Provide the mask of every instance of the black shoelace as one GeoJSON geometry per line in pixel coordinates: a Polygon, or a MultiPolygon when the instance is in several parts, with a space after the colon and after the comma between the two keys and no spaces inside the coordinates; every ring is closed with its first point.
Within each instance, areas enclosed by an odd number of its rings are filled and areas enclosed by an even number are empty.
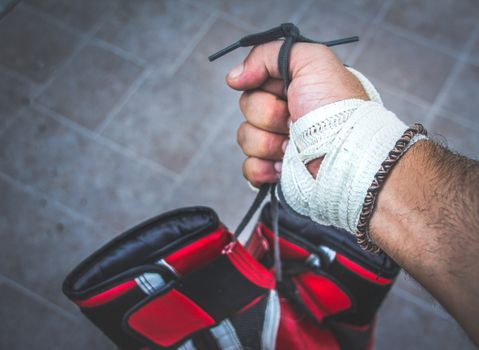
{"type": "Polygon", "coordinates": [[[209,61],[213,61],[240,47],[246,47],[259,45],[279,39],[284,37],[284,41],[280,49],[278,56],[278,68],[286,89],[287,89],[290,83],[289,68],[289,58],[292,47],[295,42],[301,42],[322,44],[329,47],[348,43],[355,42],[359,40],[358,36],[349,37],[325,42],[315,41],[301,35],[298,27],[291,23],[285,23],[266,31],[245,36],[236,42],[213,54],[208,57],[209,61]]]}
{"type": "MultiPolygon", "coordinates": [[[[325,42],[315,41],[301,35],[298,27],[291,23],[284,23],[269,30],[245,36],[236,42],[209,56],[208,58],[210,62],[215,60],[229,53],[238,48],[243,47],[255,46],[283,38],[284,42],[281,46],[278,56],[278,68],[285,87],[286,93],[291,80],[289,73],[289,60],[292,47],[295,42],[301,42],[322,44],[329,47],[358,41],[360,39],[356,36],[350,37],[325,42]]],[[[237,239],[269,193],[271,198],[271,215],[272,229],[274,233],[274,261],[275,277],[278,282],[282,282],[282,271],[279,244],[278,219],[278,200],[276,194],[277,191],[283,204],[286,204],[283,199],[282,194],[277,184],[263,184],[260,188],[258,193],[252,204],[236,229],[233,236],[233,240],[237,239]]]]}

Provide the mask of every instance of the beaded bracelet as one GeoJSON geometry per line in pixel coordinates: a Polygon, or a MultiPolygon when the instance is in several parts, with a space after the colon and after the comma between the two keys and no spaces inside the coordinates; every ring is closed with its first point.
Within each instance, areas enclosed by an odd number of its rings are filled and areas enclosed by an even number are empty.
{"type": "Polygon", "coordinates": [[[398,161],[406,152],[413,137],[418,134],[427,136],[427,132],[423,125],[416,122],[412,127],[408,128],[396,143],[393,149],[389,152],[388,156],[382,164],[379,170],[376,174],[367,192],[357,226],[355,235],[358,243],[362,249],[375,253],[379,253],[381,250],[372,240],[369,235],[368,229],[370,220],[374,212],[375,207],[378,194],[391,170],[398,161]]]}

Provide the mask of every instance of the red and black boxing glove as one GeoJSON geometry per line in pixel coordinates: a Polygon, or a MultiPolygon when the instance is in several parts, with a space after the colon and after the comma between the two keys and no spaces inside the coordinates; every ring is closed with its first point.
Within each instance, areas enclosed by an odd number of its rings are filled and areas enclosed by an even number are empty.
{"type": "MultiPolygon", "coordinates": [[[[366,349],[371,347],[375,318],[378,309],[391,287],[400,270],[399,266],[386,255],[376,255],[362,250],[357,244],[353,236],[347,232],[330,226],[323,226],[290,211],[279,207],[279,242],[283,271],[283,281],[277,285],[281,297],[286,297],[295,311],[313,321],[315,327],[308,325],[311,329],[330,330],[336,340],[336,346],[324,347],[317,345],[319,349],[366,349]]],[[[267,267],[273,268],[273,246],[274,236],[270,206],[266,205],[263,209],[258,223],[246,246],[249,252],[267,267]]],[[[294,337],[282,337],[282,333],[296,334],[287,330],[289,326],[283,322],[286,316],[282,314],[278,337],[285,339],[277,349],[300,348],[303,341],[294,337]]]]}
{"type": "Polygon", "coordinates": [[[371,342],[372,322],[377,309],[398,270],[390,261],[382,261],[384,277],[372,279],[374,270],[378,263],[359,262],[363,253],[360,249],[352,255],[341,233],[319,229],[308,221],[303,221],[280,210],[280,244],[283,261],[283,278],[278,293],[274,288],[272,253],[273,237],[270,209],[267,205],[263,210],[261,218],[245,250],[219,221],[215,213],[210,209],[201,207],[181,209],[164,214],[137,226],[109,243],[78,266],[65,280],[64,291],[80,308],[85,315],[122,349],[236,349],[365,349],[371,342]],[[342,267],[368,283],[365,289],[353,278],[342,267]],[[383,286],[382,295],[377,293],[376,286],[383,286]],[[339,270],[334,268],[335,261],[342,264],[339,270]],[[253,256],[262,260],[260,265],[253,256]]]}
{"type": "MultiPolygon", "coordinates": [[[[209,208],[195,207],[180,209],[166,213],[139,225],[110,242],[84,261],[67,276],[63,287],[64,293],[80,307],[81,311],[121,349],[174,349],[210,349],[243,348],[241,341],[255,348],[264,348],[264,344],[275,338],[279,320],[279,302],[276,294],[274,277],[267,269],[251,257],[239,242],[232,240],[232,234],[220,223],[216,214],[209,208]]],[[[274,343],[266,347],[274,349],[274,343]]]]}

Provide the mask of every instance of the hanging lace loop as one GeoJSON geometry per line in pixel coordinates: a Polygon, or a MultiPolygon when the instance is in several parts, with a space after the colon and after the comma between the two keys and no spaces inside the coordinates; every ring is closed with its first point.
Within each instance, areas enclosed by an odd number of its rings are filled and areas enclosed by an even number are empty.
{"type": "Polygon", "coordinates": [[[237,227],[233,234],[232,241],[236,241],[245,228],[261,205],[268,194],[272,185],[270,184],[263,184],[260,188],[253,202],[237,227]]]}
{"type": "MultiPolygon", "coordinates": [[[[278,56],[278,69],[283,80],[286,92],[291,80],[289,72],[289,59],[292,47],[295,42],[303,42],[321,44],[328,46],[334,46],[358,41],[360,39],[356,36],[343,38],[331,41],[322,42],[312,40],[301,35],[297,26],[292,23],[284,23],[269,30],[245,36],[236,42],[228,46],[209,56],[208,59],[211,62],[241,47],[255,46],[283,38],[284,42],[281,46],[278,56]]],[[[236,242],[238,238],[261,205],[269,192],[271,199],[271,214],[272,230],[274,234],[274,266],[276,281],[282,282],[282,270],[280,252],[280,243],[278,225],[279,217],[278,219],[279,210],[278,195],[285,206],[279,184],[263,184],[250,207],[238,226],[233,235],[233,242],[236,242]]]]}

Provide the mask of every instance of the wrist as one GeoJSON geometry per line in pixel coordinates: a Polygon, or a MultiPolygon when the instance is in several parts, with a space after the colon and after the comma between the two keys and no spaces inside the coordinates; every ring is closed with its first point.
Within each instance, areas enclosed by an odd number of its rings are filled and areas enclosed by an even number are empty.
{"type": "MultiPolygon", "coordinates": [[[[348,99],[323,106],[302,117],[290,127],[290,141],[284,157],[281,184],[283,195],[290,206],[301,214],[311,217],[314,221],[327,225],[333,225],[355,233],[361,216],[362,229],[367,226],[374,204],[365,221],[363,211],[366,195],[370,196],[371,187],[380,168],[384,172],[383,162],[390,157],[391,150],[396,149],[396,142],[403,137],[408,127],[392,113],[383,107],[381,98],[371,83],[360,73],[352,69],[348,68],[351,73],[355,75],[366,91],[371,101],[366,101],[359,99],[348,99]],[[309,171],[318,169],[318,158],[324,157],[315,178],[309,171]]],[[[396,161],[407,149],[407,145],[417,140],[414,133],[401,142],[401,155],[396,156],[396,161]]]]}
{"type": "MultiPolygon", "coordinates": [[[[319,70],[309,69],[308,73],[300,74],[294,78],[288,90],[288,100],[295,102],[290,102],[289,107],[292,121],[295,122],[302,118],[310,112],[327,105],[346,100],[355,99],[367,101],[370,97],[364,88],[359,77],[360,73],[348,67],[341,66],[339,73],[335,72],[327,82],[327,92],[325,89],[324,75],[329,73],[319,70]]],[[[374,94],[372,99],[380,102],[379,94],[374,94]]]]}

